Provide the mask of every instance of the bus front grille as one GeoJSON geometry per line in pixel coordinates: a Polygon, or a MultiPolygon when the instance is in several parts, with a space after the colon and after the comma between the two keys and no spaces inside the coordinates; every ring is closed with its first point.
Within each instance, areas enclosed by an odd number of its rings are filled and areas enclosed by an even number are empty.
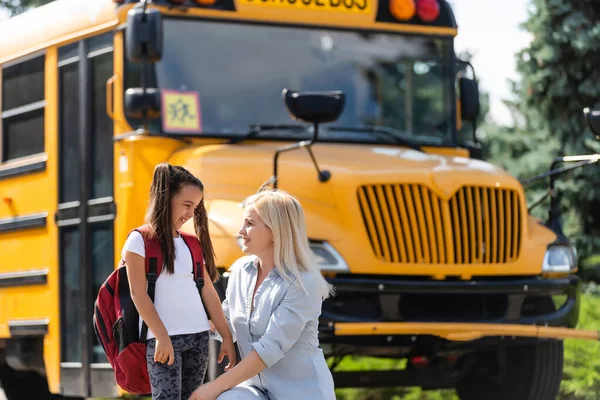
{"type": "Polygon", "coordinates": [[[425,186],[417,184],[379,184],[361,186],[358,190],[358,200],[364,223],[372,248],[376,256],[386,262],[397,263],[446,264],[498,264],[511,263],[519,257],[522,237],[522,213],[519,196],[515,190],[472,186],[464,186],[447,200],[441,198],[425,186]]]}

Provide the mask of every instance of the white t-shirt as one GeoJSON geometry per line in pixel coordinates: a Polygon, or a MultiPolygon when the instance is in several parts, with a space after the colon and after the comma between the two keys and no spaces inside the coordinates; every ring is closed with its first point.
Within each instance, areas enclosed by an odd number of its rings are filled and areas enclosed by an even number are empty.
{"type": "MultiPolygon", "coordinates": [[[[164,266],[161,273],[156,281],[155,286],[154,306],[167,331],[169,336],[202,332],[210,329],[208,319],[199,293],[194,280],[191,252],[181,236],[174,238],[175,251],[174,274],[168,274],[164,266]]],[[[144,242],[141,234],[133,230],[124,244],[122,251],[123,260],[127,251],[133,252],[145,258],[144,242]]],[[[148,328],[147,340],[155,337],[150,328],[148,328]]],[[[141,334],[142,320],[140,316],[139,327],[141,334]]]]}

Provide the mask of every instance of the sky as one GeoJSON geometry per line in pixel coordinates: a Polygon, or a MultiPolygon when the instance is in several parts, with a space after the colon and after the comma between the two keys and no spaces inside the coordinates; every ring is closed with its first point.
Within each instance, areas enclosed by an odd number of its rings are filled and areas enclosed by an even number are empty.
{"type": "MultiPolygon", "coordinates": [[[[510,98],[510,90],[507,79],[517,79],[514,54],[529,43],[530,38],[529,34],[520,30],[519,25],[527,18],[527,8],[528,0],[448,0],[453,8],[458,26],[458,33],[455,44],[456,51],[470,50],[475,56],[472,62],[480,82],[480,90],[484,90],[490,94],[490,117],[494,122],[507,125],[513,123],[508,109],[502,104],[502,98],[510,98]]],[[[8,17],[6,13],[0,10],[0,20],[8,17]]]]}
{"type": "Polygon", "coordinates": [[[453,8],[458,27],[458,33],[455,43],[456,51],[470,50],[475,55],[472,63],[480,83],[480,91],[484,90],[490,94],[490,118],[497,123],[507,125],[512,124],[512,119],[508,110],[500,101],[504,98],[510,98],[510,88],[507,79],[518,79],[515,69],[515,53],[528,45],[531,39],[530,35],[519,28],[520,24],[526,20],[528,0],[449,0],[453,8]]]}

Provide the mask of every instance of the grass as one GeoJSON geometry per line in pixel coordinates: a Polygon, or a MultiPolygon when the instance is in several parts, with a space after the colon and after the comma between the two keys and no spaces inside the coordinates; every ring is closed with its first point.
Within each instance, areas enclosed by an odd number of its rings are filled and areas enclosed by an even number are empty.
{"type": "MultiPolygon", "coordinates": [[[[417,387],[411,388],[391,387],[393,388],[345,388],[336,390],[336,396],[338,400],[444,400],[458,400],[454,390],[424,391],[417,387]]],[[[400,371],[405,369],[407,364],[407,359],[387,359],[383,358],[361,357],[348,356],[336,367],[336,371],[364,371],[387,370],[396,370],[400,371]]]]}
{"type": "MultiPolygon", "coordinates": [[[[437,400],[459,400],[454,391],[455,390],[423,391],[419,388],[390,388],[372,388],[367,389],[359,388],[352,388],[336,389],[336,398],[339,400],[437,400]]],[[[337,366],[336,371],[363,371],[386,370],[405,370],[407,363],[407,359],[398,360],[367,357],[358,357],[348,356],[337,366]]]]}

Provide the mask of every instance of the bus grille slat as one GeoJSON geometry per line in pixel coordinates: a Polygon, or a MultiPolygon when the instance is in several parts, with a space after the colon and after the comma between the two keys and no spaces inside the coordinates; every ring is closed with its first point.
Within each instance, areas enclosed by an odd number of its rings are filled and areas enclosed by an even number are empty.
{"type": "Polygon", "coordinates": [[[519,193],[514,190],[507,189],[471,186],[462,187],[449,199],[443,199],[424,185],[416,184],[380,184],[363,186],[358,189],[358,202],[362,215],[366,233],[376,257],[385,262],[405,264],[409,263],[434,264],[504,264],[516,261],[520,255],[523,225],[519,193]]]}

